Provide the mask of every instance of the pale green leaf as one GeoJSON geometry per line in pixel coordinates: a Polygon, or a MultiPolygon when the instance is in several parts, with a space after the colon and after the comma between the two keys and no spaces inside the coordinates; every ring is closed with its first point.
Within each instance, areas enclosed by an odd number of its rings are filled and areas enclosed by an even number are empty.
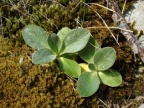
{"type": "Polygon", "coordinates": [[[57,35],[59,36],[61,42],[63,42],[63,41],[68,33],[72,30],[71,29],[67,27],[63,27],[62,29],[58,31],[57,35]]]}
{"type": "Polygon", "coordinates": [[[68,58],[66,59],[76,60],[78,56],[78,54],[76,53],[65,53],[67,54],[64,54],[60,57],[68,58]]]}
{"type": "Polygon", "coordinates": [[[96,66],[98,70],[106,70],[110,68],[114,63],[116,58],[116,52],[114,48],[110,47],[104,47],[106,48],[102,48],[96,52],[94,59],[94,63],[96,66]]]}
{"type": "Polygon", "coordinates": [[[48,42],[49,46],[53,52],[57,54],[59,50],[60,45],[60,41],[58,36],[54,33],[52,33],[52,35],[51,33],[49,37],[48,35],[48,42]]]}
{"type": "Polygon", "coordinates": [[[76,61],[62,57],[61,57],[58,59],[60,70],[69,75],[73,77],[78,78],[81,73],[81,69],[79,65],[76,61]]]}
{"type": "Polygon", "coordinates": [[[91,63],[89,64],[88,65],[88,66],[91,71],[95,71],[96,73],[97,70],[95,65],[91,63]]]}
{"type": "Polygon", "coordinates": [[[64,51],[63,49],[62,54],[67,53],[74,53],[83,49],[86,45],[89,40],[91,34],[90,33],[87,29],[83,28],[76,28],[78,29],[74,29],[69,32],[66,36],[64,40],[64,51]]]}
{"type": "Polygon", "coordinates": [[[52,51],[46,48],[44,49],[43,49],[35,51],[33,55],[32,56],[32,62],[35,64],[42,64],[50,62],[56,59],[56,55],[55,54],[54,55],[52,51]]]}
{"type": "Polygon", "coordinates": [[[88,43],[87,43],[86,47],[83,48],[79,53],[80,57],[85,61],[89,63],[93,63],[95,53],[100,49],[100,47],[96,40],[91,36],[88,43]]]}
{"type": "Polygon", "coordinates": [[[98,72],[98,73],[101,80],[103,84],[107,85],[111,87],[115,87],[119,86],[122,82],[122,77],[120,73],[113,69],[109,69],[104,71],[98,72]]]}
{"type": "Polygon", "coordinates": [[[22,31],[22,34],[25,42],[30,46],[33,48],[38,49],[49,48],[48,42],[47,41],[48,37],[48,33],[43,29],[40,27],[36,25],[30,24],[31,25],[27,25],[22,31]]]}
{"type": "Polygon", "coordinates": [[[88,97],[92,95],[98,90],[100,83],[99,79],[97,75],[97,72],[85,72],[81,73],[81,74],[78,79],[78,91],[81,97],[88,97]]]}
{"type": "Polygon", "coordinates": [[[71,30],[71,29],[67,27],[64,27],[60,30],[59,30],[57,34],[60,40],[60,43],[59,48],[61,52],[64,48],[63,44],[64,40],[67,35],[71,30]]]}

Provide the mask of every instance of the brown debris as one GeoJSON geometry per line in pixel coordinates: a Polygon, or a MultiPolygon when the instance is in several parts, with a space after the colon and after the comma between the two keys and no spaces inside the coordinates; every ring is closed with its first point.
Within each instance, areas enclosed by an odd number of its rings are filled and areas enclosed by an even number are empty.
{"type": "Polygon", "coordinates": [[[113,13],[112,17],[115,23],[117,23],[120,28],[125,29],[125,30],[121,30],[121,32],[125,37],[127,40],[129,45],[135,54],[139,54],[139,55],[141,59],[143,63],[144,61],[144,51],[140,46],[139,42],[133,33],[126,30],[131,30],[130,29],[129,26],[128,26],[126,21],[122,14],[122,13],[119,8],[116,2],[112,0],[109,2],[109,6],[112,8],[113,12],[113,13]]]}

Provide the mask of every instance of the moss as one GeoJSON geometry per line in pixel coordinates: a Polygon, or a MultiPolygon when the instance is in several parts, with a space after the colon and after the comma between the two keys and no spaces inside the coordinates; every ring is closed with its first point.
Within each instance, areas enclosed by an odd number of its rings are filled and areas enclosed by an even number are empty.
{"type": "MultiPolygon", "coordinates": [[[[56,63],[53,62],[45,65],[35,65],[31,63],[31,56],[34,50],[27,46],[23,40],[21,35],[21,31],[24,26],[30,23],[34,23],[42,27],[49,32],[57,32],[61,28],[65,26],[72,28],[79,26],[79,25],[74,19],[80,20],[80,24],[85,27],[94,27],[105,26],[100,18],[96,14],[94,10],[101,14],[101,15],[108,25],[109,26],[115,26],[111,18],[112,13],[100,7],[91,4],[91,9],[81,4],[77,6],[77,2],[66,0],[55,2],[47,2],[36,0],[29,0],[25,1],[25,5],[13,0],[14,4],[13,6],[10,6],[8,0],[2,1],[2,6],[0,3],[0,9],[2,17],[3,38],[2,38],[0,54],[0,68],[1,72],[0,77],[0,103],[3,108],[8,108],[17,107],[15,108],[25,107],[29,108],[34,107],[42,107],[46,108],[53,107],[68,107],[72,108],[81,107],[93,108],[98,106],[102,106],[99,98],[107,104],[113,103],[118,104],[122,107],[132,102],[131,107],[137,107],[144,100],[135,100],[136,97],[143,94],[143,82],[142,78],[135,78],[135,71],[137,67],[139,61],[135,63],[133,54],[127,44],[126,40],[122,34],[120,34],[118,30],[111,30],[116,37],[117,35],[119,42],[119,46],[115,41],[108,30],[106,28],[102,29],[101,28],[91,29],[90,30],[92,34],[98,41],[102,47],[110,46],[115,48],[117,52],[117,60],[112,68],[116,69],[122,74],[123,78],[123,84],[119,87],[115,88],[111,88],[106,86],[101,85],[100,89],[92,96],[87,98],[80,98],[76,86],[76,82],[61,72],[59,70],[56,63]],[[124,101],[127,100],[127,103],[124,101]]],[[[106,6],[107,2],[98,0],[96,2],[106,6]]]]}
{"type": "Polygon", "coordinates": [[[78,95],[77,90],[74,88],[76,87],[74,83],[62,73],[59,70],[56,64],[54,63],[50,63],[46,65],[39,66],[37,65],[33,65],[26,55],[27,54],[32,51],[30,48],[24,45],[22,49],[21,46],[16,43],[14,43],[15,39],[9,39],[5,38],[3,41],[3,53],[1,53],[0,64],[0,68],[1,72],[0,77],[0,102],[3,108],[10,107],[8,108],[15,107],[17,108],[22,107],[44,107],[56,107],[65,106],[69,105],[71,107],[75,107],[82,104],[83,100],[78,95]],[[19,64],[19,59],[20,59],[23,54],[24,59],[22,64],[19,64]],[[10,44],[8,48],[4,46],[8,46],[6,44],[10,44]],[[16,48],[13,50],[14,46],[16,48]]]}
{"type": "MultiPolygon", "coordinates": [[[[133,5],[134,2],[137,2],[134,0],[130,0],[132,1],[126,1],[126,2],[123,12],[125,13],[129,7],[133,5]]],[[[118,0],[118,4],[121,10],[123,9],[124,3],[123,1],[119,0],[118,0]]]]}
{"type": "Polygon", "coordinates": [[[71,28],[74,28],[76,25],[76,21],[73,19],[78,18],[82,14],[84,14],[79,12],[83,10],[83,9],[79,8],[80,6],[79,4],[76,8],[77,2],[64,1],[58,2],[52,2],[48,1],[45,3],[46,2],[30,1],[29,0],[23,3],[19,2],[14,2],[13,6],[7,5],[6,6],[7,2],[2,2],[3,4],[4,5],[0,7],[2,19],[2,23],[3,33],[4,34],[9,37],[9,33],[15,35],[16,31],[23,28],[26,25],[30,23],[34,23],[51,32],[56,32],[61,28],[65,26],[67,26],[71,28]]]}

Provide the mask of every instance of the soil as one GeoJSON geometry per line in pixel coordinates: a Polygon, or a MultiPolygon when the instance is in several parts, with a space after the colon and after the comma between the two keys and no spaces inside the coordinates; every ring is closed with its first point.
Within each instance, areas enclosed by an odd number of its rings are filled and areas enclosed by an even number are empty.
{"type": "MultiPolygon", "coordinates": [[[[105,27],[102,21],[95,12],[98,12],[107,24],[109,27],[116,26],[111,17],[113,13],[104,8],[94,4],[90,4],[87,6],[83,3],[77,1],[71,0],[64,0],[48,1],[28,0],[24,2],[23,1],[19,2],[15,0],[13,1],[1,1],[0,6],[0,61],[0,104],[1,108],[69,108],[133,108],[137,108],[140,104],[144,103],[144,71],[139,72],[139,66],[143,64],[138,56],[133,54],[131,50],[128,46],[126,40],[119,30],[111,29],[111,32],[118,38],[119,46],[115,41],[110,32],[105,28],[100,28],[101,26],[105,27]],[[58,30],[66,26],[70,28],[75,28],[79,26],[82,26],[89,29],[95,38],[102,47],[110,46],[116,49],[117,55],[117,59],[115,63],[112,68],[120,72],[123,78],[123,83],[119,87],[113,88],[106,86],[101,84],[100,88],[94,95],[87,98],[81,98],[78,93],[76,84],[77,82],[59,70],[57,63],[53,62],[47,64],[41,65],[36,65],[32,64],[31,60],[31,56],[34,50],[28,46],[27,46],[22,37],[21,32],[25,25],[33,23],[42,27],[48,32],[53,32],[57,33],[58,30]]],[[[84,1],[87,3],[96,3],[103,6],[107,6],[107,2],[103,0],[97,0],[95,1],[89,0],[84,1]]],[[[121,9],[124,3],[124,1],[119,0],[118,2],[121,9]]],[[[127,2],[126,7],[127,8],[131,5],[133,1],[127,2]]]]}

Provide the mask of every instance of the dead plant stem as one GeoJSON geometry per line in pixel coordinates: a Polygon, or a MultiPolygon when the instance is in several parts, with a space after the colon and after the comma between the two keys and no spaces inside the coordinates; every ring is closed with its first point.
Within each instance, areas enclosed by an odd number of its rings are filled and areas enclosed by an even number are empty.
{"type": "Polygon", "coordinates": [[[118,45],[119,45],[118,41],[112,32],[109,28],[108,26],[100,14],[89,6],[87,3],[83,2],[83,3],[95,12],[102,21],[103,23],[109,31],[114,39],[118,45]]]}
{"type": "MultiPolygon", "coordinates": [[[[140,44],[138,40],[132,32],[121,30],[121,32],[125,37],[128,42],[129,46],[130,46],[134,53],[135,54],[139,54],[139,55],[141,59],[143,63],[144,61],[144,51],[140,46],[140,44]]],[[[129,26],[128,26],[126,21],[122,13],[119,8],[117,3],[113,0],[110,0],[109,5],[113,10],[113,14],[112,17],[115,23],[117,23],[120,28],[121,26],[121,28],[126,30],[130,30],[129,26]]]]}

